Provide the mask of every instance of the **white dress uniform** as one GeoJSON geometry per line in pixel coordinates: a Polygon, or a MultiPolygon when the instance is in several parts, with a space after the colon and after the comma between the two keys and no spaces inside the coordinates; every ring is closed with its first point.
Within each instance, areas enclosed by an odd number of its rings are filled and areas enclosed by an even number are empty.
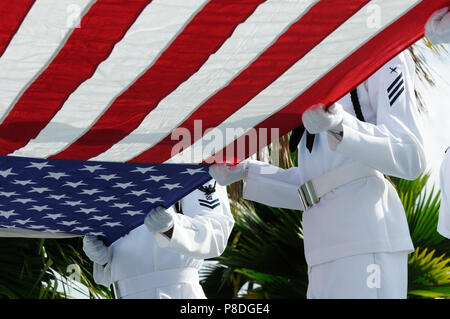
{"type": "Polygon", "coordinates": [[[441,201],[437,231],[443,236],[450,239],[450,177],[450,151],[447,151],[443,161],[441,165],[440,172],[441,196],[441,201]]]}
{"type": "Polygon", "coordinates": [[[367,80],[356,88],[365,122],[357,120],[350,93],[337,102],[344,108],[343,135],[340,141],[333,134],[326,132],[316,134],[312,152],[306,148],[306,131],[299,144],[298,167],[285,170],[258,161],[248,161],[247,176],[244,180],[244,198],[272,206],[296,209],[304,207],[297,192],[299,186],[311,180],[322,192],[320,201],[303,212],[303,223],[305,254],[309,269],[308,298],[405,298],[407,291],[407,255],[414,249],[410,236],[404,209],[393,185],[381,175],[386,174],[407,179],[414,179],[424,172],[426,164],[421,133],[421,128],[414,90],[415,66],[409,54],[404,52],[390,61],[367,80]],[[372,276],[380,275],[377,284],[370,283],[372,276]],[[350,180],[342,182],[346,178],[350,180]]]}
{"type": "MultiPolygon", "coordinates": [[[[199,281],[198,272],[203,263],[203,259],[216,257],[222,254],[225,248],[234,223],[225,186],[216,185],[210,192],[198,189],[186,196],[181,201],[182,213],[177,213],[174,205],[170,209],[174,222],[172,237],[170,239],[163,234],[158,233],[154,235],[143,225],[139,226],[123,237],[113,243],[110,247],[110,262],[104,266],[94,263],[94,280],[99,284],[107,286],[113,285],[117,298],[136,299],[197,299],[206,298],[199,281]]],[[[214,186],[216,182],[212,181],[202,186],[214,186]]]]}

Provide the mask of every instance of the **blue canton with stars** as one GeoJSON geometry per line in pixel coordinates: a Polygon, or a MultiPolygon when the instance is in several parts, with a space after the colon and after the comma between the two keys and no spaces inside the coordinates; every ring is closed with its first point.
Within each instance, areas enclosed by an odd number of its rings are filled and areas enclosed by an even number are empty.
{"type": "Polygon", "coordinates": [[[145,217],[150,210],[157,206],[169,207],[192,191],[211,179],[207,165],[185,164],[145,164],[41,159],[7,156],[0,156],[0,227],[7,228],[15,227],[44,232],[84,235],[93,235],[100,238],[108,245],[143,223],[145,217]]]}

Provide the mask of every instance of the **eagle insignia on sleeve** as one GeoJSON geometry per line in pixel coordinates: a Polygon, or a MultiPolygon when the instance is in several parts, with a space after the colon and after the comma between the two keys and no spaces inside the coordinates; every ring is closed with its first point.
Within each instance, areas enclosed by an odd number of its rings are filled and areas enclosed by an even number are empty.
{"type": "Polygon", "coordinates": [[[216,191],[215,186],[216,188],[216,183],[213,184],[215,185],[206,185],[208,186],[202,185],[204,186],[199,187],[199,190],[205,193],[205,199],[198,199],[200,205],[208,208],[213,209],[218,206],[220,205],[220,203],[219,199],[213,199],[213,198],[212,194],[216,191]]]}

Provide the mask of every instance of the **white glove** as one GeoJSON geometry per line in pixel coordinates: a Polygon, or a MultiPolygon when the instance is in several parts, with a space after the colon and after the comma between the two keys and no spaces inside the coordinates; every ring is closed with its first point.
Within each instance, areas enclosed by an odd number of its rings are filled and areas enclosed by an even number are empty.
{"type": "Polygon", "coordinates": [[[428,38],[433,44],[450,43],[450,8],[448,7],[442,9],[435,12],[428,21],[425,27],[425,34],[428,38]]]}
{"type": "Polygon", "coordinates": [[[172,215],[164,207],[158,206],[150,211],[145,218],[144,223],[150,232],[155,233],[162,233],[166,232],[172,228],[174,224],[172,215]]]}
{"type": "Polygon", "coordinates": [[[94,236],[86,235],[83,239],[83,250],[90,260],[98,264],[103,265],[107,264],[109,261],[109,250],[103,242],[94,236]]]}
{"type": "Polygon", "coordinates": [[[223,186],[228,185],[243,179],[246,178],[248,169],[248,161],[243,161],[236,165],[225,164],[214,164],[209,167],[209,173],[217,183],[223,186]]]}
{"type": "Polygon", "coordinates": [[[303,124],[308,132],[312,134],[316,134],[325,131],[342,131],[343,111],[341,104],[334,104],[326,110],[325,106],[321,104],[318,104],[313,106],[302,114],[302,120],[303,124]]]}

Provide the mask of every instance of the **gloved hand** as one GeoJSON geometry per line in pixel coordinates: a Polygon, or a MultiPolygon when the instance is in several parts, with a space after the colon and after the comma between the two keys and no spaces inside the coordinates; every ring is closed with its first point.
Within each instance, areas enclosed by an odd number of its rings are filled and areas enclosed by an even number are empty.
{"type": "Polygon", "coordinates": [[[172,215],[164,208],[159,206],[150,211],[145,218],[144,223],[150,232],[155,233],[162,233],[166,232],[172,228],[174,224],[172,215]]]}
{"type": "Polygon", "coordinates": [[[86,235],[83,239],[83,250],[90,260],[98,264],[103,265],[107,264],[109,261],[109,250],[103,242],[94,236],[86,235]]]}
{"type": "Polygon", "coordinates": [[[450,43],[450,8],[449,7],[441,9],[435,12],[428,21],[425,27],[425,34],[433,44],[450,43]]]}
{"type": "Polygon", "coordinates": [[[217,183],[223,186],[228,185],[243,179],[247,176],[248,166],[248,162],[245,160],[236,165],[232,165],[224,163],[222,164],[214,164],[209,167],[209,173],[217,183]]]}
{"type": "Polygon", "coordinates": [[[326,110],[325,106],[321,104],[318,104],[313,106],[302,114],[302,121],[305,128],[308,132],[312,134],[316,134],[325,131],[342,131],[343,111],[341,104],[334,104],[326,110]]]}

